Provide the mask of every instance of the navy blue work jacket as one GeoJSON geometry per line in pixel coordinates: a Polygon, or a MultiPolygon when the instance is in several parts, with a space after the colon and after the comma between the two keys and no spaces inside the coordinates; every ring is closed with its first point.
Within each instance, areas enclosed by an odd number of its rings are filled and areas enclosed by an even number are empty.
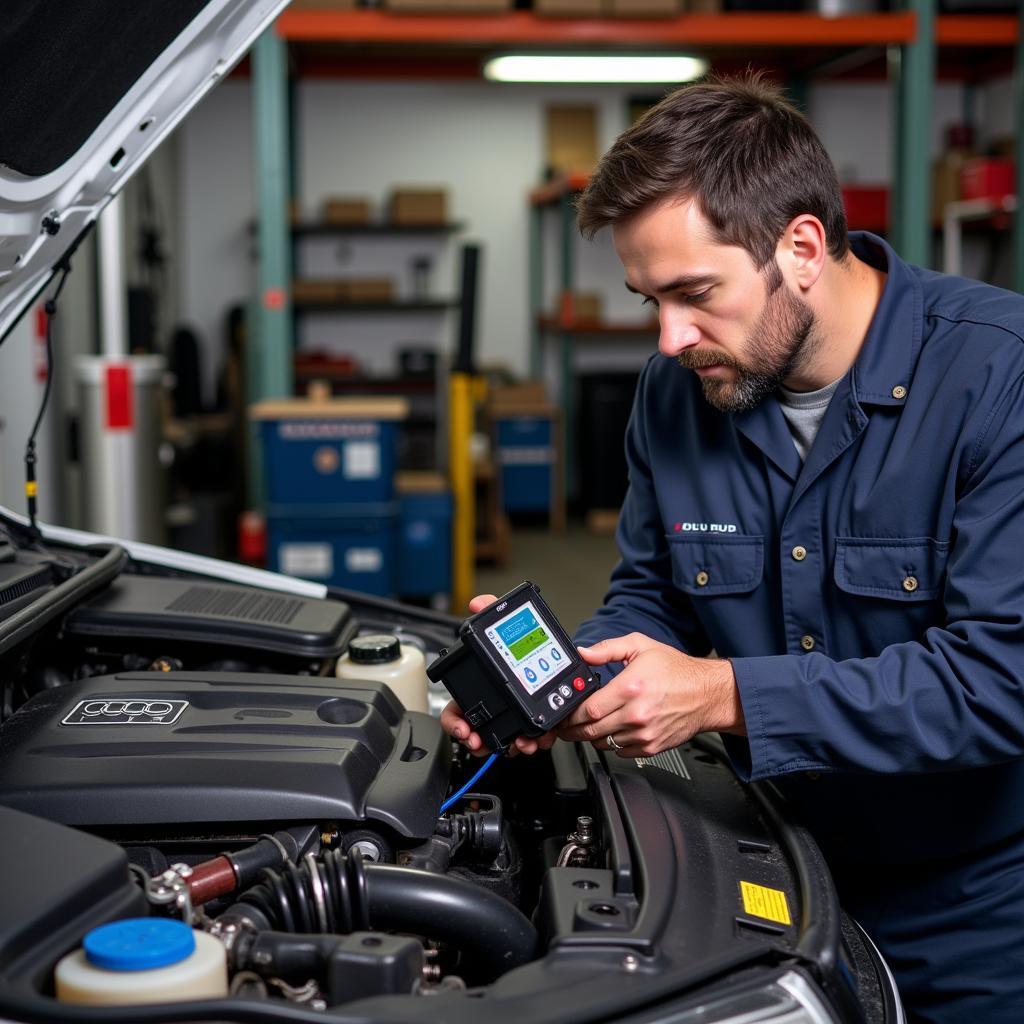
{"type": "Polygon", "coordinates": [[[776,779],[834,863],[916,865],[968,858],[1008,840],[1024,852],[1024,298],[992,287],[911,267],[873,235],[854,234],[850,241],[859,258],[888,273],[884,292],[857,361],[838,385],[806,462],[802,465],[776,399],[743,414],[720,413],[703,398],[698,377],[663,355],[652,358],[641,376],[626,441],[630,480],[617,535],[622,556],[603,606],[577,633],[578,644],[636,631],[698,656],[713,650],[733,661],[748,737],[726,741],[742,779],[776,779]]]}

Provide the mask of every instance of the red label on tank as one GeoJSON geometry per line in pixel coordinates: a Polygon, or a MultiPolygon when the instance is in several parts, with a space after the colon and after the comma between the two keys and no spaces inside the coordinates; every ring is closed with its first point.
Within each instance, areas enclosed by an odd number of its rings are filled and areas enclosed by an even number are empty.
{"type": "Polygon", "coordinates": [[[106,425],[108,429],[131,429],[134,424],[131,366],[127,365],[111,365],[106,368],[106,425]]]}

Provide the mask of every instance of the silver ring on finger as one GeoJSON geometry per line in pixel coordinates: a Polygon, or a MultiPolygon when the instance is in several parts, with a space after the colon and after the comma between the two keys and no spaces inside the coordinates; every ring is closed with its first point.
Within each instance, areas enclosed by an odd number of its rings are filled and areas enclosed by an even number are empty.
{"type": "Polygon", "coordinates": [[[607,737],[607,744],[608,748],[617,752],[622,749],[621,745],[617,743],[613,735],[609,734],[607,737]]]}

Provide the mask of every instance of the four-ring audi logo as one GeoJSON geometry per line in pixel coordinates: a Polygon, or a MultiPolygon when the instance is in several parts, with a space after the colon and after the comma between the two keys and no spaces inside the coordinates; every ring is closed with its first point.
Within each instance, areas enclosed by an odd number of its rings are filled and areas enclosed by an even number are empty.
{"type": "Polygon", "coordinates": [[[167,725],[175,723],[188,705],[188,701],[156,698],[92,698],[78,703],[62,721],[62,725],[141,725],[148,724],[167,725]]]}

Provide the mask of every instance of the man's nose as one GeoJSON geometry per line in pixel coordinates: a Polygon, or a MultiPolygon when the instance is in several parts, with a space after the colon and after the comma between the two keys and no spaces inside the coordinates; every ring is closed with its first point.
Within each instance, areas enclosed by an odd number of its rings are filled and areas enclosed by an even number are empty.
{"type": "Polygon", "coordinates": [[[667,310],[662,306],[660,317],[659,351],[664,355],[673,357],[678,355],[683,351],[698,344],[701,339],[701,332],[690,316],[683,312],[674,310],[667,310]]]}

